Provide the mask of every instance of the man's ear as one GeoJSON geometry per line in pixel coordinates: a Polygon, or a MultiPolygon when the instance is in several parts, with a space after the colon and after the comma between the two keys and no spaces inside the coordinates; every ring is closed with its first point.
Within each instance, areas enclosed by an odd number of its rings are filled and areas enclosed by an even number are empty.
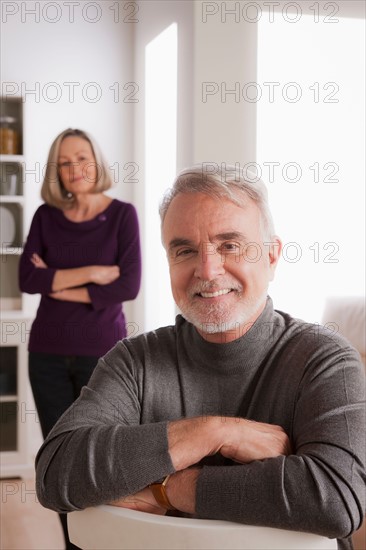
{"type": "Polygon", "coordinates": [[[269,242],[265,242],[265,247],[268,252],[269,265],[270,273],[270,280],[272,281],[274,278],[276,268],[281,255],[282,247],[282,242],[278,236],[274,235],[269,242]]]}

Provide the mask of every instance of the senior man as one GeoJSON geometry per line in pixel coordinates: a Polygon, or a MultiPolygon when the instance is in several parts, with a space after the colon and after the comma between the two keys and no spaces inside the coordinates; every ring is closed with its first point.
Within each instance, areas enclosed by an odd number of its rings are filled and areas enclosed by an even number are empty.
{"type": "MultiPolygon", "coordinates": [[[[314,533],[339,539],[339,549],[351,548],[350,534],[362,523],[365,506],[365,381],[359,356],[346,340],[322,327],[306,323],[274,309],[267,291],[281,253],[281,242],[275,234],[264,184],[228,168],[209,174],[201,166],[181,171],[161,205],[162,237],[168,258],[173,296],[181,312],[173,325],[118,342],[100,361],[87,387],[50,433],[37,456],[37,489],[40,503],[61,513],[105,503],[163,514],[169,509],[203,518],[212,518],[314,533]]],[[[299,292],[311,292],[306,288],[299,288],[299,292]]]]}

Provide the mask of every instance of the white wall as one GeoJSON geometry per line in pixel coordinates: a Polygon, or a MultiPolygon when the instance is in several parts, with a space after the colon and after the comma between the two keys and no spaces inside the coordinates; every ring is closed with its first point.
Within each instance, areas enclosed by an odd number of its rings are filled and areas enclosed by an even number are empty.
{"type": "Polygon", "coordinates": [[[236,2],[215,2],[195,1],[194,6],[194,129],[192,138],[194,145],[194,162],[237,163],[244,164],[255,161],[256,127],[256,104],[243,101],[239,93],[233,94],[229,90],[238,91],[244,82],[256,81],[256,50],[257,26],[242,19],[238,24],[235,15],[228,14],[235,6],[236,2]]]}

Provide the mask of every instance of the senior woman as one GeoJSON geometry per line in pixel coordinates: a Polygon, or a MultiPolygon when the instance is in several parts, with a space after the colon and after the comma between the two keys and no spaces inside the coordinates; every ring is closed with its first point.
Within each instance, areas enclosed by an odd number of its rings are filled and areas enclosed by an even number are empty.
{"type": "MultiPolygon", "coordinates": [[[[127,335],[122,303],[136,297],[140,288],[141,266],[138,221],[135,209],[132,205],[109,197],[103,193],[112,185],[108,167],[92,137],[82,130],[67,129],[56,138],[51,147],[41,194],[45,202],[35,213],[20,262],[19,281],[22,292],[41,294],[41,301],[31,329],[29,344],[29,376],[44,438],[61,415],[79,395],[82,386],[86,385],[99,357],[103,355],[120,339],[127,335]]],[[[62,519],[68,549],[76,547],[67,540],[66,515],[62,519]]]]}

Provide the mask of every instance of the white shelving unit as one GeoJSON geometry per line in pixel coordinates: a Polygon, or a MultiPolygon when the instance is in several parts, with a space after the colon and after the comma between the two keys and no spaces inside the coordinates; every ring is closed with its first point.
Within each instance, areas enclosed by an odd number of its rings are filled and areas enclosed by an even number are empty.
{"type": "Polygon", "coordinates": [[[27,368],[27,344],[22,340],[27,331],[25,319],[1,319],[1,338],[0,355],[1,361],[0,380],[1,384],[0,405],[0,470],[1,478],[20,477],[29,477],[34,467],[29,458],[28,445],[29,440],[28,429],[29,420],[36,414],[32,406],[30,408],[27,368]]]}
{"type": "Polygon", "coordinates": [[[0,341],[0,478],[28,477],[33,469],[28,450],[29,438],[28,432],[29,420],[36,415],[30,393],[27,368],[27,340],[31,323],[24,310],[24,301],[18,285],[18,268],[24,240],[24,197],[25,185],[24,176],[25,160],[23,144],[23,104],[21,96],[16,98],[0,98],[0,111],[2,116],[13,116],[16,120],[15,128],[18,135],[18,154],[0,154],[0,305],[1,313],[0,324],[1,328],[0,341]]]}

